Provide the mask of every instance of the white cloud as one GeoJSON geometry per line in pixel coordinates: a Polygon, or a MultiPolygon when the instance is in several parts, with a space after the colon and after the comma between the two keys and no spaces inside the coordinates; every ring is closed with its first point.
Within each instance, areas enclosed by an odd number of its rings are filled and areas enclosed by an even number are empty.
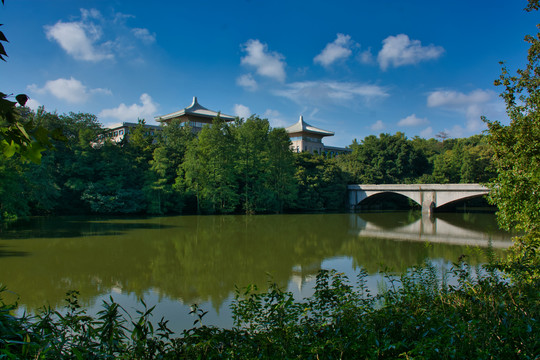
{"type": "Polygon", "coordinates": [[[286,127],[293,124],[291,122],[290,125],[287,121],[283,119],[282,115],[279,111],[271,109],[267,109],[263,114],[263,118],[267,118],[272,128],[285,127],[286,127]]]}
{"type": "MultiPolygon", "coordinates": [[[[497,102],[501,102],[496,93],[490,90],[484,90],[478,89],[466,94],[461,92],[445,90],[435,91],[430,93],[427,98],[427,107],[439,107],[447,110],[464,114],[466,119],[466,130],[470,132],[477,132],[485,128],[485,124],[479,119],[483,115],[495,118],[505,117],[501,107],[497,102]]],[[[463,134],[464,129],[455,127],[452,131],[457,134],[463,134]]]]}
{"type": "Polygon", "coordinates": [[[34,111],[37,111],[40,106],[42,106],[43,105],[36,100],[31,98],[29,98],[25,105],[27,107],[34,111]]]}
{"type": "Polygon", "coordinates": [[[371,48],[368,48],[368,49],[358,54],[357,58],[359,62],[363,63],[364,64],[372,64],[375,62],[374,57],[371,51],[371,48]]]}
{"type": "Polygon", "coordinates": [[[43,27],[48,40],[58,43],[67,54],[78,60],[93,62],[97,62],[119,58],[125,58],[129,59],[140,58],[143,53],[140,47],[141,42],[147,45],[155,42],[156,35],[145,28],[131,28],[126,25],[127,20],[135,16],[116,13],[110,18],[106,18],[98,11],[94,9],[81,9],[81,14],[79,20],[64,21],[60,20],[56,24],[43,27]]]}
{"type": "Polygon", "coordinates": [[[451,138],[459,138],[466,137],[467,135],[467,131],[463,127],[459,125],[455,125],[450,129],[444,129],[444,133],[445,133],[451,138]]]}
{"type": "Polygon", "coordinates": [[[488,102],[493,98],[495,92],[478,89],[466,94],[461,92],[444,90],[439,91],[435,91],[429,94],[427,100],[427,105],[430,107],[447,107],[460,109],[467,106],[480,104],[488,102]]]}
{"type": "Polygon", "coordinates": [[[377,120],[375,123],[370,126],[370,129],[373,131],[380,131],[384,129],[385,127],[384,123],[380,120],[377,120]]]}
{"type": "Polygon", "coordinates": [[[257,89],[258,85],[256,81],[251,74],[245,74],[237,78],[236,83],[240,86],[244,88],[249,91],[254,91],[257,89]]]}
{"type": "Polygon", "coordinates": [[[114,14],[114,20],[112,20],[116,23],[123,24],[121,25],[125,24],[128,19],[132,19],[136,17],[135,16],[131,14],[126,14],[118,12],[114,14]]]}
{"type": "Polygon", "coordinates": [[[252,115],[251,110],[247,106],[240,104],[235,104],[234,107],[234,112],[235,116],[246,119],[250,117],[252,115]]]}
{"type": "Polygon", "coordinates": [[[118,107],[110,109],[105,109],[100,112],[98,116],[101,118],[109,118],[118,120],[123,121],[130,121],[134,122],[138,119],[142,119],[153,118],[156,112],[157,108],[157,104],[153,102],[152,98],[147,94],[145,93],[140,96],[141,105],[137,104],[133,104],[128,106],[123,103],[118,106],[118,107]]]}
{"type": "Polygon", "coordinates": [[[355,45],[350,36],[338,33],[336,39],[332,43],[328,43],[321,53],[316,56],[313,61],[322,65],[322,66],[327,67],[339,60],[347,59],[352,53],[351,47],[355,45]]]}
{"type": "Polygon", "coordinates": [[[92,19],[102,19],[102,16],[100,12],[96,9],[81,9],[81,15],[83,19],[83,20],[92,19]]]}
{"type": "Polygon", "coordinates": [[[94,89],[89,89],[78,80],[72,77],[69,79],[59,78],[59,79],[47,81],[45,85],[41,88],[34,84],[28,86],[28,89],[33,92],[40,94],[51,94],[57,98],[72,103],[83,103],[87,101],[92,94],[100,93],[105,94],[111,94],[110,90],[98,88],[94,89]]]}
{"type": "Polygon", "coordinates": [[[307,102],[317,104],[324,102],[348,101],[359,98],[363,99],[367,101],[378,98],[383,98],[389,95],[385,88],[375,85],[363,84],[348,82],[326,81],[307,81],[305,82],[297,82],[286,85],[286,89],[274,91],[274,94],[285,97],[302,104],[307,102]]]}
{"type": "Polygon", "coordinates": [[[284,56],[276,52],[269,52],[267,45],[262,43],[258,40],[249,39],[242,47],[242,50],[248,54],[241,59],[241,64],[255,67],[257,74],[277,80],[281,82],[285,81],[286,76],[285,69],[284,56]]]}
{"type": "Polygon", "coordinates": [[[95,43],[102,36],[99,28],[93,25],[80,22],[66,22],[58,21],[54,26],[46,26],[45,30],[47,38],[52,41],[56,41],[68,54],[78,60],[82,60],[96,62],[107,59],[113,59],[114,55],[107,50],[103,46],[99,46],[95,43]]]}
{"type": "Polygon", "coordinates": [[[433,131],[432,127],[428,127],[426,128],[420,132],[420,137],[428,139],[433,137],[433,131]]]}
{"type": "Polygon", "coordinates": [[[146,44],[151,44],[155,42],[156,40],[156,34],[154,33],[150,33],[148,29],[144,28],[134,28],[131,30],[135,37],[141,40],[146,44]]]}
{"type": "Polygon", "coordinates": [[[420,118],[415,115],[417,114],[412,114],[402,119],[398,122],[398,126],[411,127],[417,126],[424,125],[429,123],[427,119],[428,118],[420,118]]]}
{"type": "Polygon", "coordinates": [[[411,40],[406,34],[399,34],[395,36],[390,36],[383,40],[383,46],[378,55],[378,61],[382,70],[386,70],[390,66],[397,67],[405,65],[410,65],[419,63],[419,62],[438,58],[444,53],[444,49],[442,47],[431,44],[427,46],[422,46],[420,40],[411,40]]]}

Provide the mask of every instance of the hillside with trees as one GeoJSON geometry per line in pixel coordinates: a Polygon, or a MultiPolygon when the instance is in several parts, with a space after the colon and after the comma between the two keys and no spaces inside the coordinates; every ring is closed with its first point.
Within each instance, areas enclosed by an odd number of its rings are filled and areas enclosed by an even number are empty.
{"type": "Polygon", "coordinates": [[[107,131],[93,114],[73,113],[60,115],[40,109],[36,112],[21,107],[17,109],[20,120],[51,132],[63,129],[60,137],[51,140],[54,148],[43,152],[41,162],[22,162],[15,156],[0,155],[0,172],[2,184],[0,192],[0,214],[4,221],[32,215],[53,214],[136,214],[195,213],[214,214],[237,213],[270,213],[345,210],[346,185],[352,183],[484,183],[495,177],[492,165],[493,153],[484,135],[476,135],[469,138],[437,140],[416,137],[410,140],[403,133],[372,135],[360,141],[354,140],[350,146],[353,152],[330,158],[315,154],[291,152],[288,134],[281,128],[271,128],[268,121],[255,116],[230,123],[217,119],[195,136],[189,127],[173,122],[154,135],[149,134],[142,121],[128,137],[118,144],[111,141],[96,142],[107,131]]]}

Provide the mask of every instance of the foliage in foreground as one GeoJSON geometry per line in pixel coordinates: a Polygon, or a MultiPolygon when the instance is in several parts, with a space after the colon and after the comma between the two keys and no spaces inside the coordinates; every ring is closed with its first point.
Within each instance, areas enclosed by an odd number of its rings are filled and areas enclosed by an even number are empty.
{"type": "Polygon", "coordinates": [[[451,271],[441,275],[434,265],[427,263],[408,272],[399,279],[391,276],[386,277],[387,289],[376,295],[371,294],[366,283],[368,274],[360,272],[355,288],[344,275],[333,271],[321,271],[318,276],[314,295],[301,302],[295,301],[292,294],[273,286],[265,293],[258,293],[253,286],[238,292],[232,307],[235,325],[231,330],[202,325],[205,312],[195,306],[192,312],[197,318],[192,329],[184,331],[180,337],[174,337],[163,318],[155,327],[150,320],[152,309],[144,303],[136,318],[131,318],[120,305],[112,301],[103,303],[103,309],[93,318],[78,306],[76,292],[69,293],[67,310],[64,314],[47,308],[34,317],[11,315],[16,305],[0,303],[0,358],[69,359],[177,359],[228,358],[232,359],[273,358],[333,359],[344,358],[380,359],[413,358],[537,359],[540,349],[540,301],[538,285],[526,284],[512,285],[490,267],[472,268],[464,262],[455,265],[451,271]]]}
{"type": "MultiPolygon", "coordinates": [[[[501,96],[505,100],[507,113],[511,121],[509,125],[505,125],[498,121],[491,121],[484,118],[489,130],[488,141],[494,152],[494,164],[497,171],[497,177],[493,179],[489,185],[491,189],[489,200],[498,207],[498,220],[502,229],[523,232],[526,236],[516,237],[510,251],[509,262],[505,269],[511,274],[516,281],[540,281],[540,130],[540,31],[535,35],[527,35],[524,40],[530,44],[526,66],[512,74],[503,62],[502,74],[493,84],[504,87],[501,96]]],[[[526,11],[538,10],[538,0],[529,0],[526,11]]]]}

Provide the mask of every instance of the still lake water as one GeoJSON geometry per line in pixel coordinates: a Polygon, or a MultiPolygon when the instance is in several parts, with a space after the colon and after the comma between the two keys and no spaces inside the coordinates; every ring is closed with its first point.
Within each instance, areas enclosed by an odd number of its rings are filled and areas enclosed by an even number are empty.
{"type": "Polygon", "coordinates": [[[64,307],[65,292],[79,289],[81,303],[94,313],[100,310],[102,302],[111,296],[129,310],[139,308],[138,299],[143,298],[149,306],[158,304],[153,314],[156,322],[163,316],[170,320],[171,329],[178,331],[191,327],[194,319],[188,314],[190,305],[196,303],[209,312],[202,322],[208,325],[233,326],[229,308],[235,292],[235,286],[244,287],[253,283],[264,291],[271,281],[294,293],[298,300],[311,295],[317,270],[332,268],[345,273],[353,280],[361,267],[369,273],[368,285],[375,289],[382,278],[379,271],[387,268],[398,274],[428,258],[442,267],[449,267],[463,254],[469,255],[468,259],[473,265],[485,261],[481,248],[486,248],[490,242],[496,253],[501,253],[510,245],[511,235],[498,230],[494,214],[438,214],[435,218],[423,217],[418,212],[392,212],[394,213],[316,214],[146,217],[142,218],[69,217],[37,218],[17,224],[0,232],[0,281],[11,291],[3,297],[9,301],[19,297],[20,311],[34,311],[46,305],[56,308],[64,307]]]}

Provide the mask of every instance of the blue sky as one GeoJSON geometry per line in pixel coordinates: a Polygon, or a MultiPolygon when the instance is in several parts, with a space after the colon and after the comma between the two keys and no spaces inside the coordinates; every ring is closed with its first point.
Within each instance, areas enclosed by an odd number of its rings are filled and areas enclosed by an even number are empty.
{"type": "Polygon", "coordinates": [[[503,103],[493,82],[500,74],[499,61],[505,61],[511,70],[524,65],[528,47],[522,37],[535,33],[539,14],[523,12],[527,1],[471,0],[440,1],[350,0],[318,1],[273,0],[209,1],[21,0],[6,0],[0,11],[2,30],[10,42],[4,46],[8,54],[7,62],[0,64],[3,92],[29,94],[31,107],[45,106],[46,111],[94,113],[104,125],[145,118],[148,124],[155,124],[154,116],[163,115],[189,106],[194,95],[205,108],[243,117],[255,114],[268,119],[273,127],[293,125],[301,115],[311,125],[335,132],[335,136],[324,140],[327,145],[345,146],[372,134],[404,132],[408,137],[418,136],[429,138],[444,130],[452,137],[470,136],[485,130],[480,115],[507,122],[503,103]]]}

